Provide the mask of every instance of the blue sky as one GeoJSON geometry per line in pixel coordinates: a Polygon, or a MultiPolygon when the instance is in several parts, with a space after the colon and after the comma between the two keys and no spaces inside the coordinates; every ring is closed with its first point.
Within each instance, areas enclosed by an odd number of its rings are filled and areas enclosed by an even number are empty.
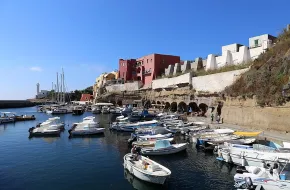
{"type": "Polygon", "coordinates": [[[191,60],[198,56],[205,57],[211,53],[221,53],[221,46],[233,43],[239,43],[248,45],[248,38],[254,36],[266,33],[277,35],[289,22],[289,11],[290,1],[286,0],[269,1],[261,0],[250,1],[246,0],[204,0],[200,1],[188,0],[173,1],[168,0],[53,0],[0,0],[0,60],[1,86],[0,99],[25,99],[33,97],[36,92],[36,82],[40,83],[41,89],[50,89],[56,74],[63,67],[65,71],[66,81],[69,90],[80,89],[93,85],[96,77],[103,72],[118,69],[118,58],[137,58],[152,53],[160,53],[178,55],[184,60],[191,60]]]}

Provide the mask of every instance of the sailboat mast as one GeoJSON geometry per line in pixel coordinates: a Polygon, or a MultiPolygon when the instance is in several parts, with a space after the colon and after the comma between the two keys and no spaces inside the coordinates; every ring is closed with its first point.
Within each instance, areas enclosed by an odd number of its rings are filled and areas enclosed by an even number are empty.
{"type": "Polygon", "coordinates": [[[64,71],[62,67],[62,72],[63,86],[63,101],[66,102],[65,97],[66,93],[65,92],[65,81],[64,83],[65,80],[64,75],[64,71]]]}
{"type": "Polygon", "coordinates": [[[57,102],[59,102],[59,84],[58,75],[58,71],[57,73],[57,102]]]}
{"type": "Polygon", "coordinates": [[[54,85],[52,81],[52,86],[51,97],[52,103],[54,100],[54,85]]]}
{"type": "Polygon", "coordinates": [[[62,83],[63,77],[61,72],[60,77],[61,78],[60,85],[60,102],[63,102],[62,98],[63,94],[62,95],[63,90],[62,83]]]}

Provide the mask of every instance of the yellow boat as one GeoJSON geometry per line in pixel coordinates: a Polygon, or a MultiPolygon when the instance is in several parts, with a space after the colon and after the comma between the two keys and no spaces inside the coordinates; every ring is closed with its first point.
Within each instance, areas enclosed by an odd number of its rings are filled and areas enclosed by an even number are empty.
{"type": "Polygon", "coordinates": [[[247,132],[241,131],[237,131],[233,133],[234,135],[243,136],[251,137],[254,136],[258,136],[261,132],[262,134],[262,131],[256,132],[247,132]]]}

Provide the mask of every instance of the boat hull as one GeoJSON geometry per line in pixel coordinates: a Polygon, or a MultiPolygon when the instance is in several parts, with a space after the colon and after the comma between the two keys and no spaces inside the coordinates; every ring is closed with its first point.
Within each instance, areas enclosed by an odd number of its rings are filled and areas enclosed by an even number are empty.
{"type": "Polygon", "coordinates": [[[38,137],[55,136],[60,136],[60,131],[52,131],[48,132],[30,132],[30,137],[35,137],[33,136],[38,137]]]}
{"type": "Polygon", "coordinates": [[[130,161],[125,159],[126,155],[125,154],[124,161],[124,168],[126,169],[133,175],[141,180],[145,181],[150,183],[159,184],[163,185],[170,174],[165,176],[160,176],[145,174],[147,173],[142,172],[142,170],[134,166],[130,161]]]}
{"type": "Polygon", "coordinates": [[[141,150],[141,153],[144,155],[152,155],[156,156],[161,155],[165,155],[174,154],[179,152],[184,151],[187,149],[187,143],[183,143],[185,144],[177,148],[171,149],[167,149],[153,150],[155,149],[147,150],[145,149],[141,150]]]}
{"type": "Polygon", "coordinates": [[[71,114],[76,115],[82,115],[84,112],[84,110],[73,110],[73,113],[71,114]]]}
{"type": "Polygon", "coordinates": [[[34,120],[37,118],[33,117],[19,117],[21,116],[17,117],[16,116],[15,121],[25,121],[34,120]]]}
{"type": "Polygon", "coordinates": [[[71,135],[78,136],[83,136],[92,135],[103,134],[105,130],[105,128],[101,128],[97,130],[74,130],[70,132],[71,135]]]}

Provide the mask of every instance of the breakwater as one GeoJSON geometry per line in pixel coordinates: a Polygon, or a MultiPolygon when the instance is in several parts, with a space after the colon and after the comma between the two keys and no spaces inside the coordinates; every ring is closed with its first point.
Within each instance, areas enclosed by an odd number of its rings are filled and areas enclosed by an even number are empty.
{"type": "Polygon", "coordinates": [[[0,100],[0,109],[7,108],[15,108],[30,107],[35,106],[35,103],[32,102],[27,100],[0,100]]]}

